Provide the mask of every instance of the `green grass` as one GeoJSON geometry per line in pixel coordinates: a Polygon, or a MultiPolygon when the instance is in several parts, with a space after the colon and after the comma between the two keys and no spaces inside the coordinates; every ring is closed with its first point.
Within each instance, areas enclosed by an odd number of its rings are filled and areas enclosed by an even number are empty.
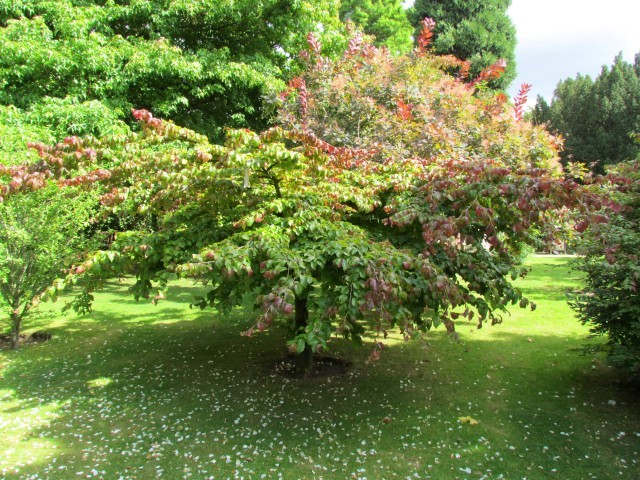
{"type": "Polygon", "coordinates": [[[238,334],[249,326],[250,317],[240,311],[226,320],[187,307],[196,288],[184,284],[173,290],[171,300],[156,306],[136,302],[126,295],[126,286],[115,281],[98,297],[93,314],[87,317],[62,316],[49,306],[29,329],[45,329],[55,335],[52,341],[27,347],[18,352],[0,351],[0,476],[6,478],[106,478],[110,479],[193,478],[324,478],[543,479],[640,478],[640,414],[637,390],[623,382],[599,360],[580,355],[588,330],[577,323],[565,300],[565,290],[575,288],[579,279],[567,269],[567,257],[533,257],[530,262],[535,270],[520,286],[539,305],[535,313],[515,308],[503,324],[478,330],[467,322],[458,322],[459,343],[452,341],[440,328],[429,334],[426,340],[406,343],[393,336],[379,363],[366,364],[371,345],[357,350],[340,340],[334,340],[332,353],[354,361],[348,375],[299,381],[278,375],[273,369],[284,350],[284,332],[275,328],[249,339],[238,334]],[[467,415],[480,422],[475,426],[459,421],[467,415]]]}

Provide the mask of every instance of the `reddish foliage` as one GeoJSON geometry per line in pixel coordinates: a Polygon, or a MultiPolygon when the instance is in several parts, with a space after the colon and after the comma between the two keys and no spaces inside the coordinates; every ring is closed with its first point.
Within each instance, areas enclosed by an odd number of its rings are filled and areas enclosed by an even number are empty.
{"type": "Polygon", "coordinates": [[[533,86],[531,84],[523,83],[521,86],[519,91],[514,100],[514,114],[516,121],[520,122],[523,118],[523,108],[527,101],[527,96],[533,86]]]}
{"type": "Polygon", "coordinates": [[[434,20],[430,18],[426,17],[421,21],[422,28],[417,40],[418,47],[421,52],[425,51],[431,42],[433,35],[433,31],[436,25],[434,20]]]}
{"type": "Polygon", "coordinates": [[[347,51],[345,52],[345,56],[353,56],[359,53],[361,49],[363,43],[363,39],[362,32],[358,31],[354,36],[349,39],[347,51]]]}
{"type": "Polygon", "coordinates": [[[408,121],[406,120],[411,120],[412,116],[412,106],[408,104],[406,104],[403,100],[399,99],[397,101],[398,112],[398,116],[403,120],[408,121]]]}
{"type": "Polygon", "coordinates": [[[305,128],[307,127],[308,98],[306,84],[305,79],[301,77],[294,77],[289,83],[289,89],[295,89],[298,91],[300,110],[301,117],[305,128]]]}
{"type": "Polygon", "coordinates": [[[321,54],[321,44],[320,42],[311,31],[307,35],[306,39],[312,53],[318,56],[321,54]]]}
{"type": "Polygon", "coordinates": [[[471,66],[471,62],[470,62],[466,60],[465,61],[461,61],[461,65],[459,73],[459,78],[463,80],[467,79],[469,76],[471,66]]]}
{"type": "Polygon", "coordinates": [[[485,69],[479,74],[477,78],[470,82],[470,86],[474,86],[480,83],[488,82],[488,81],[499,78],[503,74],[506,69],[507,65],[506,61],[504,59],[500,59],[485,69]]]}

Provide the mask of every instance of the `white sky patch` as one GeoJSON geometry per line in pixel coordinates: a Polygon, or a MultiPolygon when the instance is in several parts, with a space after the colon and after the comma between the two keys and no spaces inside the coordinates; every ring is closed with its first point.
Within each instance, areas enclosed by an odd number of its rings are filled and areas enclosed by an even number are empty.
{"type": "Polygon", "coordinates": [[[552,44],[563,41],[574,43],[578,40],[585,40],[590,43],[601,40],[607,43],[626,44],[640,40],[640,31],[637,26],[638,18],[640,14],[640,3],[636,0],[610,0],[605,3],[592,0],[537,0],[533,2],[529,0],[513,0],[508,13],[516,25],[519,42],[526,46],[552,44]]]}
{"type": "Polygon", "coordinates": [[[542,95],[549,101],[558,82],[569,77],[573,78],[579,73],[595,78],[600,72],[603,65],[611,65],[616,55],[621,51],[626,60],[632,62],[636,53],[640,52],[640,0],[609,0],[605,3],[592,0],[513,0],[509,13],[517,29],[518,43],[516,54],[518,76],[509,91],[514,96],[522,82],[533,83],[528,105],[533,106],[537,95],[542,95]]]}

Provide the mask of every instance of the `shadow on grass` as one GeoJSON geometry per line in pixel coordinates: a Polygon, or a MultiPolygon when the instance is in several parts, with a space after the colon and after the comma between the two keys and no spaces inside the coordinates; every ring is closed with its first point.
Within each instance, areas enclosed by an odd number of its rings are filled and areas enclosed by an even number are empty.
{"type": "MultiPolygon", "coordinates": [[[[192,282],[187,280],[181,280],[183,281],[170,283],[167,292],[167,300],[172,302],[188,304],[193,303],[195,295],[203,295],[209,289],[201,283],[192,282]]],[[[129,277],[122,279],[117,279],[106,281],[104,287],[98,294],[105,292],[112,295],[121,295],[119,303],[124,304],[135,305],[141,302],[149,302],[149,299],[144,299],[136,300],[130,292],[130,288],[133,283],[133,279],[129,277]]],[[[151,298],[157,291],[157,287],[151,289],[151,298]]]]}
{"type": "MultiPolygon", "coordinates": [[[[429,336],[429,342],[404,342],[393,336],[379,363],[366,364],[372,341],[359,350],[341,340],[333,340],[331,353],[354,362],[346,375],[300,381],[281,376],[272,368],[284,354],[285,330],[276,327],[250,339],[239,335],[252,323],[247,312],[239,309],[225,319],[172,302],[154,306],[135,301],[126,294],[127,285],[110,285],[105,293],[109,308],[100,303],[87,321],[57,326],[55,340],[12,354],[1,373],[5,395],[0,401],[0,415],[20,414],[42,416],[44,420],[20,431],[17,445],[48,441],[67,470],[50,476],[52,452],[43,452],[26,470],[59,479],[92,468],[108,471],[107,477],[154,478],[158,464],[171,479],[204,469],[201,459],[215,458],[221,476],[232,476],[237,471],[254,478],[278,464],[290,463],[287,478],[308,478],[320,475],[311,468],[323,458],[340,458],[339,467],[347,469],[332,478],[346,478],[359,467],[360,451],[374,447],[383,464],[407,477],[413,464],[434,463],[433,451],[448,468],[433,478],[455,478],[461,474],[454,455],[465,450],[472,464],[490,464],[493,471],[514,479],[527,468],[531,453],[519,457],[503,450],[512,442],[519,447],[526,424],[529,446],[537,452],[550,445],[549,463],[556,467],[569,459],[592,457],[596,449],[616,456],[622,441],[603,445],[598,437],[640,430],[636,391],[630,391],[608,367],[577,352],[583,339],[567,338],[560,333],[535,334],[502,330],[498,326],[463,335],[463,342],[455,343],[439,329],[429,336]],[[582,443],[566,451],[567,439],[562,435],[554,445],[549,432],[566,432],[575,429],[582,443]],[[478,436],[494,444],[509,461],[487,460],[488,446],[478,446],[478,436]],[[457,418],[471,414],[481,422],[476,430],[462,425],[457,418]],[[246,453],[249,447],[265,453],[262,457],[246,453]],[[312,463],[302,454],[317,457],[312,463]]],[[[169,296],[189,304],[195,289],[178,285],[169,296]]],[[[564,478],[586,478],[587,470],[605,477],[608,470],[599,463],[564,478]]],[[[390,477],[387,472],[370,467],[370,478],[390,477]]],[[[628,437],[626,448],[633,452],[633,439],[628,437]]]]}
{"type": "MultiPolygon", "coordinates": [[[[491,439],[514,438],[521,434],[520,422],[531,424],[543,417],[557,423],[567,421],[568,406],[556,398],[572,395],[571,402],[594,403],[598,418],[607,414],[606,400],[614,393],[621,408],[634,399],[615,388],[602,371],[591,372],[591,364],[569,349],[576,347],[555,336],[533,336],[530,343],[519,334],[492,332],[501,342],[493,344],[471,340],[457,345],[439,331],[427,345],[416,342],[391,344],[378,363],[365,364],[370,345],[355,351],[338,339],[333,346],[338,353],[354,360],[354,369],[344,376],[299,382],[276,374],[271,367],[283,354],[284,333],[277,328],[249,339],[238,335],[247,325],[246,315],[239,310],[230,323],[199,318],[168,324],[161,323],[162,317],[176,313],[170,308],[153,322],[144,316],[124,326],[112,318],[109,329],[87,342],[60,340],[20,354],[20,364],[5,371],[2,379],[18,404],[0,414],[55,405],[51,422],[31,429],[22,441],[47,438],[56,448],[58,456],[76,472],[88,463],[110,474],[150,478],[157,463],[153,453],[187,449],[191,456],[185,460],[181,454],[162,466],[171,475],[177,475],[197,457],[232,455],[245,461],[249,454],[236,455],[243,445],[258,445],[270,452],[265,464],[273,466],[284,452],[270,444],[284,443],[287,453],[327,448],[327,454],[338,455],[339,450],[354,451],[383,434],[392,444],[375,447],[389,465],[394,454],[417,458],[440,443],[447,454],[469,447],[469,457],[483,462],[484,449],[471,452],[479,434],[491,439]],[[479,430],[461,430],[456,418],[471,413],[482,422],[479,430]],[[399,448],[409,441],[417,447],[399,448]],[[605,397],[595,387],[606,389],[605,397]],[[489,401],[474,404],[485,396],[489,401]]],[[[52,463],[44,457],[33,462],[29,471],[44,472],[52,463]]],[[[531,436],[542,444],[548,444],[543,426],[531,436]]],[[[306,465],[302,460],[291,471],[306,465]]],[[[310,466],[300,474],[311,475],[310,466]]]]}

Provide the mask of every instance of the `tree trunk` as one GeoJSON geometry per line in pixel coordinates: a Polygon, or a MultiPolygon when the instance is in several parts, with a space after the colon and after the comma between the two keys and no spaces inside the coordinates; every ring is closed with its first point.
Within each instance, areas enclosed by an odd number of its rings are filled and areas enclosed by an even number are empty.
{"type": "MultiPolygon", "coordinates": [[[[296,356],[296,374],[302,378],[307,378],[313,365],[313,355],[314,353],[310,345],[306,344],[304,350],[296,356]]],[[[295,334],[299,333],[300,331],[304,331],[307,325],[309,314],[306,297],[295,299],[295,334]]]]}
{"type": "Polygon", "coordinates": [[[21,320],[21,316],[15,313],[11,313],[10,317],[11,319],[11,348],[16,351],[19,347],[20,330],[21,320]]]}

